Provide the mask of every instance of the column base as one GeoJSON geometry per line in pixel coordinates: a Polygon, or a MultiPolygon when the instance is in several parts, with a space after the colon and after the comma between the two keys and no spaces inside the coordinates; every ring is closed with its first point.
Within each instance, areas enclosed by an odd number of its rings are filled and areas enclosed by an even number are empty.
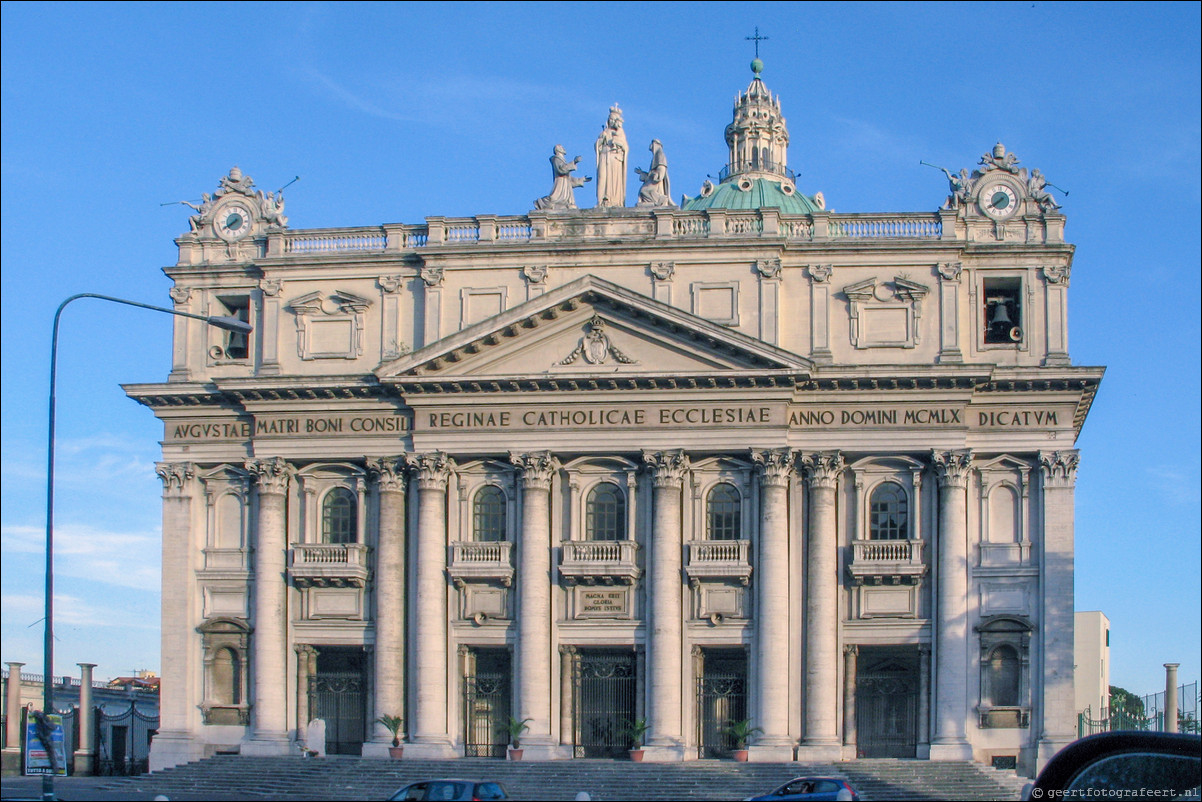
{"type": "Polygon", "coordinates": [[[971,761],[973,756],[971,745],[966,740],[957,742],[931,743],[929,759],[933,761],[971,761]]]}
{"type": "MultiPolygon", "coordinates": [[[[389,750],[392,748],[391,738],[381,741],[375,741],[365,742],[362,746],[362,756],[366,758],[383,758],[387,759],[391,757],[389,750]]],[[[407,750],[408,744],[402,742],[401,746],[407,750]]]]}
{"type": "Polygon", "coordinates": [[[74,754],[74,770],[73,774],[76,776],[93,776],[95,769],[95,755],[90,751],[77,750],[74,754]]]}
{"type": "Polygon", "coordinates": [[[549,739],[530,740],[528,736],[521,738],[521,747],[523,752],[522,761],[545,761],[560,760],[570,757],[570,752],[565,755],[565,749],[558,743],[549,739]]]}
{"type": "Polygon", "coordinates": [[[186,732],[180,731],[169,731],[156,734],[152,740],[149,757],[149,771],[154,772],[202,759],[205,755],[205,746],[186,732]]]}
{"type": "Polygon", "coordinates": [[[810,742],[801,744],[796,751],[796,760],[804,762],[841,762],[843,754],[843,746],[837,742],[810,742]]]}
{"type": "Polygon", "coordinates": [[[417,740],[413,742],[404,744],[404,750],[403,759],[430,759],[437,760],[456,759],[463,756],[449,740],[427,739],[429,740],[417,740]]]}
{"type": "Polygon", "coordinates": [[[1041,738],[1037,744],[1035,759],[1035,774],[1040,773],[1054,755],[1074,740],[1074,738],[1069,737],[1064,739],[1057,739],[1041,738]]]}
{"type": "Polygon", "coordinates": [[[296,748],[293,741],[285,734],[271,734],[243,742],[240,746],[240,754],[244,756],[267,757],[289,756],[296,753],[296,748]]]}
{"type": "Polygon", "coordinates": [[[664,745],[654,745],[648,744],[643,747],[644,754],[643,763],[662,763],[683,762],[685,758],[685,746],[676,744],[664,745]]]}
{"type": "Polygon", "coordinates": [[[20,775],[22,770],[22,758],[21,751],[16,748],[4,748],[0,754],[0,772],[5,776],[13,776],[20,775]]]}
{"type": "Polygon", "coordinates": [[[748,747],[748,762],[766,763],[789,762],[794,761],[795,744],[787,742],[780,744],[769,744],[757,743],[748,747]]]}

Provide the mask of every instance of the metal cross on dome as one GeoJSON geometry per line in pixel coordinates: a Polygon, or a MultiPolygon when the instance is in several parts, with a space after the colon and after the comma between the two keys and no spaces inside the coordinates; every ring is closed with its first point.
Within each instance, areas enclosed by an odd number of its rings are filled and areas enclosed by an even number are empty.
{"type": "Polygon", "coordinates": [[[770,37],[760,36],[758,30],[758,26],[755,27],[755,35],[751,37],[745,37],[746,40],[755,42],[755,58],[759,57],[758,47],[760,41],[765,41],[770,39],[770,37]]]}

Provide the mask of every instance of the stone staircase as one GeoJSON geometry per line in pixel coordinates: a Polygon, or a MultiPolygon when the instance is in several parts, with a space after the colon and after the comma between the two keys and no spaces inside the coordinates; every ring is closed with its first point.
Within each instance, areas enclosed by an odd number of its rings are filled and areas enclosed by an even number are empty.
{"type": "Polygon", "coordinates": [[[443,761],[409,760],[396,761],[333,756],[312,759],[220,756],[136,778],[113,779],[102,784],[102,790],[139,796],[162,794],[173,800],[274,799],[383,800],[410,782],[438,777],[494,780],[500,782],[514,800],[573,800],[578,792],[587,791],[593,800],[737,800],[770,791],[790,779],[802,775],[843,777],[867,800],[1018,800],[1026,780],[1014,774],[967,762],[940,762],[909,760],[869,760],[832,764],[781,763],[771,764],[698,761],[680,764],[632,764],[624,761],[586,760],[543,762],[512,762],[482,759],[443,761]]]}

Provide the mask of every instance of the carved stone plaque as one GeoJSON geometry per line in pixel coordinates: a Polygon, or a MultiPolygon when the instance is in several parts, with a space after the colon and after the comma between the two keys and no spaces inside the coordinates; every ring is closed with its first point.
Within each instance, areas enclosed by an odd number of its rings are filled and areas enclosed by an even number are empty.
{"type": "Polygon", "coordinates": [[[629,590],[625,588],[606,587],[601,589],[579,587],[577,591],[577,617],[603,617],[628,618],[630,614],[629,597],[629,590]]]}

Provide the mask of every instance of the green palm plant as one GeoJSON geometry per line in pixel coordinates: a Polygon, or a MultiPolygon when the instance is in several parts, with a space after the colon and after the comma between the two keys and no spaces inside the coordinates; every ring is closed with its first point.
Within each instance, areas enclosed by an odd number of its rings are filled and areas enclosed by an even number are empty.
{"type": "Polygon", "coordinates": [[[763,732],[762,728],[751,726],[751,719],[746,719],[739,721],[731,721],[724,731],[735,743],[736,750],[743,750],[747,748],[748,741],[752,739],[755,735],[763,732]]]}
{"type": "Polygon", "coordinates": [[[509,734],[511,747],[516,750],[520,747],[520,738],[521,734],[530,729],[527,723],[533,719],[530,717],[520,721],[511,716],[504,728],[509,734]]]}
{"type": "Polygon", "coordinates": [[[631,749],[635,750],[642,749],[643,739],[650,726],[646,718],[638,718],[634,720],[626,722],[623,731],[625,735],[629,738],[632,744],[631,749]]]}
{"type": "Polygon", "coordinates": [[[404,721],[402,717],[393,715],[385,715],[376,719],[376,722],[384,726],[392,734],[392,746],[397,748],[400,744],[400,740],[399,733],[403,727],[404,721]]]}

